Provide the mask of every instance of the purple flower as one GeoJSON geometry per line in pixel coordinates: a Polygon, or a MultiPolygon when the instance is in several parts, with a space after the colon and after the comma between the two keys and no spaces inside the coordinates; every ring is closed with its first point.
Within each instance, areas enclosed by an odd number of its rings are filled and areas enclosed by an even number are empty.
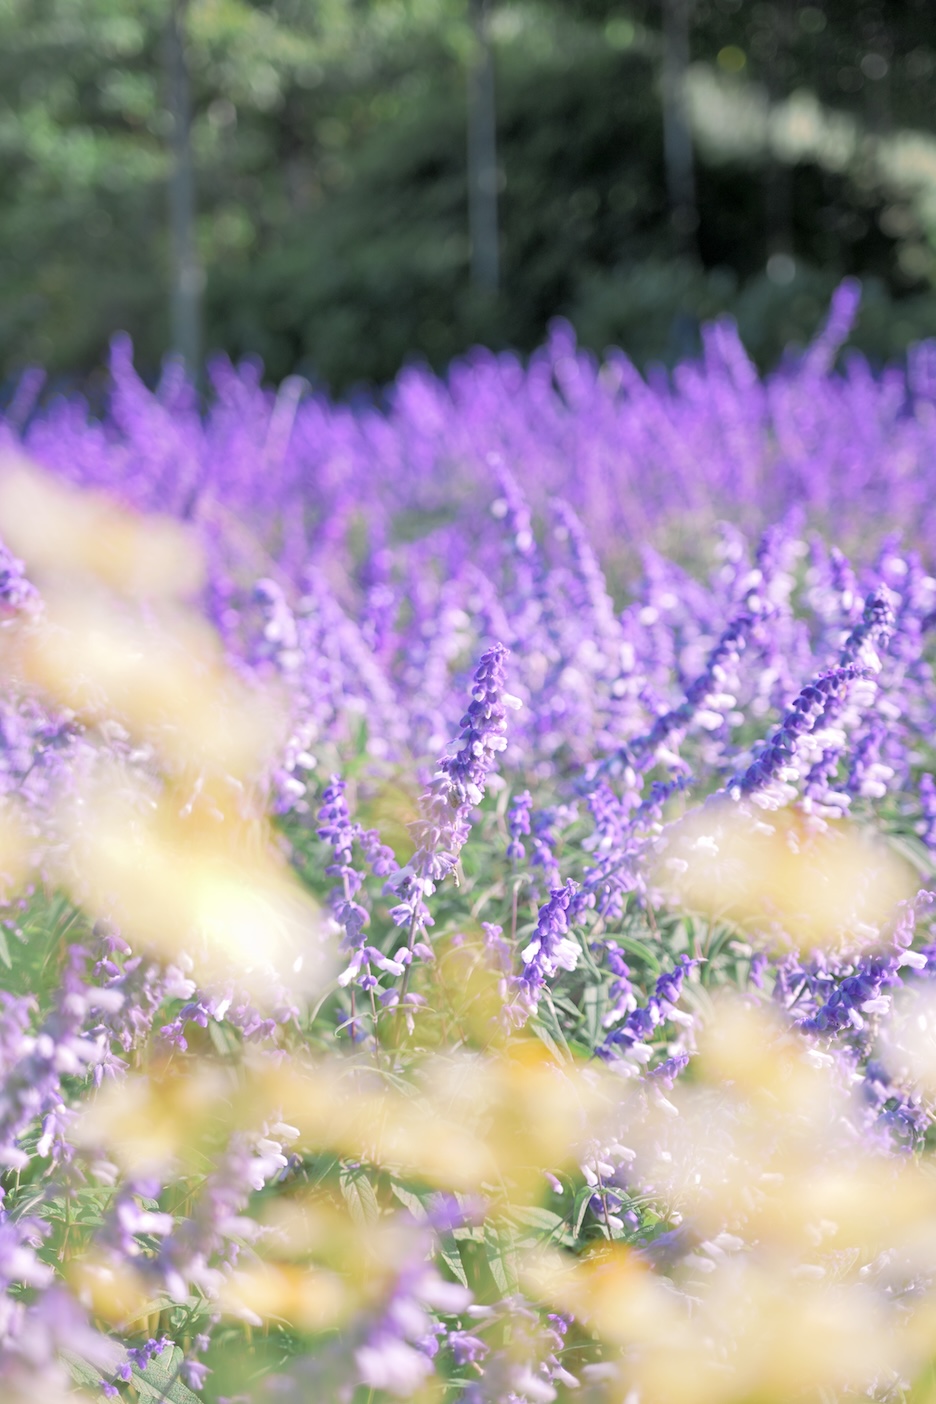
{"type": "Polygon", "coordinates": [[[442,759],[428,791],[421,798],[423,817],[413,828],[418,847],[409,865],[390,877],[385,888],[399,899],[390,914],[396,925],[409,925],[411,932],[433,923],[424,899],[434,891],[436,883],[452,872],[470,831],[470,817],[474,808],[481,803],[487,778],[497,755],[506,748],[506,710],[519,704],[505,691],[504,662],[508,650],[498,643],[484,653],[474,677],[469,707],[462,718],[458,750],[451,756],[442,759]]]}
{"type": "MultiPolygon", "coordinates": [[[[649,1049],[643,1047],[661,1025],[674,1016],[686,976],[697,965],[697,961],[682,954],[671,972],[663,972],[656,981],[653,993],[644,1005],[633,1007],[619,1026],[612,1028],[598,1052],[604,1057],[614,1057],[620,1052],[636,1054],[644,1061],[650,1056],[649,1049]]],[[[662,1072],[661,1077],[665,1078],[670,1074],[662,1072]]]]}
{"type": "Polygon", "coordinates": [[[521,953],[523,968],[515,983],[517,1008],[523,1018],[536,1009],[544,985],[555,976],[560,968],[570,972],[575,969],[581,953],[581,946],[569,933],[570,909],[579,886],[570,879],[564,886],[553,890],[548,900],[540,909],[535,929],[528,944],[521,953]]]}
{"type": "Polygon", "coordinates": [[[482,1360],[489,1353],[490,1347],[478,1337],[468,1332],[462,1331],[456,1331],[449,1334],[448,1339],[448,1344],[452,1352],[456,1365],[474,1364],[482,1360]]]}
{"type": "Polygon", "coordinates": [[[510,839],[507,849],[507,859],[514,863],[522,861],[526,853],[522,838],[530,834],[530,811],[532,804],[532,795],[526,790],[515,796],[508,811],[507,826],[510,839]]]}

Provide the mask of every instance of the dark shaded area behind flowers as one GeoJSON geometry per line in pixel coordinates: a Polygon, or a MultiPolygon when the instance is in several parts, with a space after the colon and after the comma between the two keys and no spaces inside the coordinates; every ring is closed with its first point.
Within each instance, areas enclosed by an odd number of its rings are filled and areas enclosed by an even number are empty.
{"type": "MultiPolygon", "coordinates": [[[[899,354],[933,327],[932,88],[936,43],[929,8],[916,2],[739,5],[698,0],[691,7],[690,58],[711,83],[727,83],[747,105],[719,116],[693,139],[699,225],[690,239],[672,225],[663,158],[661,5],[647,1],[490,5],[496,73],[502,288],[494,301],[471,287],[466,174],[466,74],[472,43],[467,6],[436,0],[414,8],[287,0],[274,4],[193,4],[188,10],[198,248],[205,275],[205,347],[262,356],[273,381],[298,371],[336,391],[389,381],[407,359],[425,358],[437,371],[475,342],[530,352],[544,339],[550,318],[565,315],[594,350],[618,343],[639,361],[675,362],[697,348],[700,324],[725,311],[737,316],[746,345],[762,367],[811,337],[834,284],[845,274],[863,277],[867,295],[854,343],[880,362],[899,354]],[[795,137],[757,143],[761,108],[806,97],[795,137]],[[841,124],[856,132],[843,155],[841,124]]],[[[117,0],[15,0],[0,18],[0,77],[6,115],[0,160],[1,378],[31,363],[48,367],[56,383],[93,382],[113,332],[132,334],[146,379],[153,380],[169,343],[170,250],[165,203],[171,127],[165,71],[165,7],[117,0]]]]}

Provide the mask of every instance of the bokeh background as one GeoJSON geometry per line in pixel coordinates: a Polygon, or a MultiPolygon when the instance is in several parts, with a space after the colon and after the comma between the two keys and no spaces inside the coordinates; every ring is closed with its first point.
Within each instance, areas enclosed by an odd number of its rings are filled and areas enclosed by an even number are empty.
{"type": "Polygon", "coordinates": [[[730,311],[754,359],[766,366],[812,335],[842,275],[860,276],[865,292],[853,342],[879,365],[936,328],[936,8],[927,0],[262,0],[4,0],[0,15],[0,383],[9,389],[25,364],[47,366],[53,384],[94,388],[114,332],[130,332],[139,369],[150,378],[173,348],[196,367],[211,351],[260,355],[271,380],[298,372],[340,394],[389,380],[408,359],[441,367],[473,343],[533,349],[555,315],[568,318],[585,346],[621,345],[641,366],[693,354],[702,321],[730,311]]]}

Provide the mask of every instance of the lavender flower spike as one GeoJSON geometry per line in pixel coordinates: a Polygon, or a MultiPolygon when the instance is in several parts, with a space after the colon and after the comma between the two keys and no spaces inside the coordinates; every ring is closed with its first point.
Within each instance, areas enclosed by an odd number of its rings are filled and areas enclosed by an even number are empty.
{"type": "Polygon", "coordinates": [[[418,846],[411,863],[388,880],[387,888],[400,898],[390,914],[398,927],[412,923],[432,924],[423,897],[432,893],[435,884],[454,870],[460,851],[469,836],[471,810],[482,801],[488,775],[494,764],[496,754],[506,749],[506,717],[508,708],[518,709],[522,704],[504,690],[504,661],[509,653],[505,646],[497,642],[483,654],[472,683],[471,701],[461,723],[460,745],[454,756],[443,758],[427,792],[422,797],[423,819],[413,827],[418,846]]]}
{"type": "Polygon", "coordinates": [[[498,642],[483,654],[473,682],[471,703],[462,719],[461,746],[455,756],[440,763],[440,775],[448,776],[448,785],[440,787],[448,804],[457,803],[459,811],[481,803],[487,774],[493,765],[493,755],[506,749],[506,707],[517,708],[522,704],[505,692],[504,661],[508,655],[508,649],[498,642]]]}
{"type": "Polygon", "coordinates": [[[523,970],[513,983],[516,990],[516,1002],[509,1008],[508,1019],[521,1025],[528,1015],[535,1012],[544,984],[555,976],[559,967],[570,972],[576,968],[581,951],[577,940],[569,934],[571,911],[578,885],[569,879],[563,887],[552,890],[549,900],[540,907],[536,926],[529,943],[522,951],[523,970]]]}

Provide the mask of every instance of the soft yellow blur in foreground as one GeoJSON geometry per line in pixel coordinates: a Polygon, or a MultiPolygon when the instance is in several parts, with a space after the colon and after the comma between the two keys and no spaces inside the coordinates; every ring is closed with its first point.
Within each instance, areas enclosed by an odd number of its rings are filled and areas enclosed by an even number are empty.
{"type": "Polygon", "coordinates": [[[171,961],[187,958],[199,983],[213,985],[231,978],[249,979],[252,999],[261,1004],[278,998],[278,986],[285,986],[294,994],[320,989],[330,971],[319,908],[297,881],[264,820],[243,821],[232,804],[226,814],[196,806],[189,814],[181,813],[181,799],[170,787],[156,801],[119,785],[119,777],[105,773],[80,801],[63,812],[63,830],[69,841],[69,865],[60,876],[81,906],[114,922],[127,940],[171,961]]]}
{"type": "MultiPolygon", "coordinates": [[[[102,496],[70,488],[18,457],[0,459],[0,534],[24,558],[43,586],[43,608],[10,622],[3,635],[1,661],[9,680],[92,727],[121,723],[126,746],[122,770],[108,760],[61,809],[53,877],[95,916],[112,920],[129,941],[171,961],[183,961],[202,985],[248,979],[255,1002],[276,1001],[285,989],[301,995],[320,988],[329,975],[320,913],[279,852],[256,789],[283,736],[285,715],[268,693],[250,688],[227,666],[218,638],[197,613],[179,602],[202,584],[204,565],[192,533],[170,519],[133,517],[102,496]]],[[[12,814],[0,817],[0,875],[21,883],[30,857],[12,814]]]]}
{"type": "Polygon", "coordinates": [[[0,810],[0,899],[5,903],[10,901],[18,890],[22,888],[30,876],[36,861],[36,839],[30,835],[25,817],[14,804],[7,802],[0,810]]]}
{"type": "MultiPolygon", "coordinates": [[[[340,1172],[349,1189],[349,1202],[365,1208],[338,1211],[320,1198],[287,1192],[261,1207],[262,1234],[256,1241],[258,1256],[245,1253],[221,1287],[217,1305],[226,1314],[253,1325],[280,1320],[310,1333],[337,1326],[384,1299],[402,1265],[412,1259],[414,1223],[380,1212],[372,1189],[360,1202],[353,1199],[354,1176],[372,1180],[374,1169],[386,1171],[404,1183],[477,1195],[496,1213],[536,1201],[543,1194],[543,1166],[574,1166],[596,1115],[607,1116],[606,1094],[585,1069],[555,1064],[538,1043],[517,1045],[509,1055],[434,1055],[406,1085],[389,1084],[370,1069],[340,1058],[313,1063],[258,1055],[235,1066],[190,1057],[101,1088],[85,1105],[72,1134],[90,1155],[104,1153],[127,1177],[156,1176],[165,1184],[179,1177],[199,1176],[222,1155],[232,1135],[262,1135],[270,1125],[287,1128],[291,1151],[313,1155],[331,1152],[351,1164],[340,1172]]],[[[144,1280],[93,1251],[72,1270],[74,1283],[100,1316],[117,1325],[148,1310],[144,1280]]],[[[417,1243],[417,1263],[426,1250],[417,1243]]]]}
{"type": "Polygon", "coordinates": [[[234,1271],[225,1282],[218,1301],[223,1312],[258,1327],[269,1321],[284,1322],[306,1332],[318,1332],[342,1324],[362,1306],[361,1298],[350,1290],[340,1275],[319,1269],[261,1262],[234,1271]]]}
{"type": "Polygon", "coordinates": [[[666,1208],[686,1215],[707,1239],[729,1231],[795,1265],[833,1251],[860,1253],[864,1262],[886,1249],[921,1267],[936,1254],[936,1178],[923,1161],[870,1150],[857,1130],[863,1112],[841,1066],[812,1054],[802,1037],[787,1031],[763,1008],[722,997],[703,1035],[691,1083],[680,1083],[663,1099],[652,1097],[620,1132],[635,1151],[639,1181],[653,1186],[666,1208]]]}
{"type": "Polygon", "coordinates": [[[621,1401],[636,1389],[642,1404],[734,1404],[757,1399],[758,1404],[788,1404],[795,1398],[816,1399],[822,1390],[863,1392],[877,1378],[899,1369],[916,1356],[916,1342],[892,1311],[864,1285],[820,1281],[741,1255],[714,1266],[714,1271],[690,1284],[691,1302],[643,1264],[631,1250],[617,1245],[576,1261],[552,1251],[531,1258],[524,1277],[528,1292],[554,1309],[571,1313],[608,1343],[624,1348],[619,1369],[621,1401]]]}
{"type": "Polygon", "coordinates": [[[877,1055],[884,1060],[894,1079],[895,1086],[922,1097],[931,1109],[936,1105],[936,990],[927,982],[923,985],[903,989],[895,996],[893,1013],[879,1032],[877,1055]]]}
{"type": "Polygon", "coordinates": [[[43,615],[4,637],[3,664],[11,679],[40,692],[90,725],[109,718],[122,722],[134,736],[153,744],[172,765],[200,773],[254,776],[271,757],[283,731],[283,717],[269,695],[250,690],[225,666],[218,638],[203,620],[177,610],[142,616],[104,594],[62,589],[46,591],[43,615]]]}
{"type": "Polygon", "coordinates": [[[578,1259],[554,1250],[527,1259],[523,1280],[532,1295],[557,1310],[572,1312],[603,1341],[618,1348],[619,1399],[635,1388],[643,1404],[742,1404],[786,1404],[796,1398],[859,1396],[880,1380],[914,1376],[936,1349],[936,1295],[906,1289],[930,1272],[936,1253],[936,1177],[928,1162],[869,1151],[858,1128],[862,1115],[844,1067],[817,1053],[760,1007],[722,997],[702,1037],[693,1080],[663,1096],[650,1089],[643,1104],[629,1099],[618,1134],[633,1151],[633,1184],[654,1193],[666,1213],[683,1220],[688,1237],[669,1278],[651,1267],[649,1257],[620,1245],[608,1245],[578,1259]]]}
{"type": "Polygon", "coordinates": [[[245,1108],[239,1102],[241,1088],[232,1070],[203,1059],[136,1075],[107,1083],[84,1103],[74,1129],[75,1143],[91,1148],[104,1148],[128,1177],[153,1176],[166,1178],[204,1168],[205,1158],[224,1145],[232,1132],[246,1121],[245,1108]]]}
{"type": "Polygon", "coordinates": [[[90,724],[106,719],[123,721],[135,738],[155,744],[163,760],[203,773],[230,775],[242,781],[254,777],[274,755],[285,724],[281,707],[267,694],[247,687],[226,664],[218,637],[194,609],[183,604],[203,583],[205,562],[190,530],[166,517],[130,515],[102,495],[71,488],[20,457],[0,456],[0,535],[23,559],[42,590],[43,610],[4,631],[3,662],[9,681],[33,688],[90,724]]]}
{"type": "Polygon", "coordinates": [[[285,1119],[300,1129],[300,1146],[364,1158],[440,1187],[465,1191],[485,1189],[496,1197],[523,1203],[541,1186],[543,1170],[573,1164],[597,1114],[607,1106],[598,1073],[576,1065],[558,1066],[536,1041],[524,1041],[505,1052],[483,1056],[450,1054],[433,1058],[421,1069],[411,1095],[372,1084],[359,1085],[356,1093],[337,1062],[305,1068],[295,1062],[271,1072],[269,1097],[282,1107],[285,1119]]]}
{"type": "Polygon", "coordinates": [[[115,591],[133,597],[179,599],[192,596],[204,582],[204,566],[194,534],[173,518],[157,515],[137,516],[119,507],[102,493],[72,487],[19,455],[7,451],[0,455],[0,535],[15,555],[23,560],[31,577],[41,585],[64,576],[86,585],[96,581],[115,591]]]}
{"type": "Polygon", "coordinates": [[[388,1293],[402,1264],[413,1255],[413,1225],[393,1216],[367,1222],[352,1217],[346,1206],[340,1209],[325,1200],[307,1195],[295,1195],[273,1201],[262,1214],[264,1233],[258,1246],[264,1257],[251,1260],[244,1257],[224,1287],[220,1301],[223,1311],[257,1326],[276,1318],[312,1332],[341,1324],[358,1311],[377,1305],[388,1293]]]}
{"type": "MultiPolygon", "coordinates": [[[[186,1175],[216,1156],[233,1132],[253,1134],[283,1119],[294,1151],[342,1157],[342,1181],[381,1169],[404,1182],[480,1195],[491,1214],[539,1197],[542,1169],[572,1168],[603,1141],[630,1148],[628,1179],[671,1217],[682,1216],[688,1238],[667,1273],[624,1244],[605,1244],[580,1258],[553,1249],[518,1255],[522,1287],[548,1308],[574,1314],[583,1329],[604,1342],[604,1361],[616,1371],[608,1404],[639,1390],[640,1404],[787,1404],[798,1397],[860,1397],[875,1381],[916,1375],[936,1347],[936,1294],[906,1291],[936,1260],[936,1179],[929,1163],[866,1149],[848,1072],[751,1002],[723,998],[701,1037],[692,1080],[663,1095],[655,1086],[556,1062],[532,1041],[488,1055],[433,1054],[404,1086],[351,1059],[305,1062],[256,1056],[234,1067],[186,1059],[179,1073],[133,1077],[102,1090],[84,1111],[77,1136],[89,1148],[104,1148],[128,1174],[186,1175]]],[[[335,1328],[380,1304],[408,1255],[413,1227],[381,1208],[373,1194],[346,1208],[287,1189],[259,1209],[263,1232],[220,1289],[219,1309],[246,1324],[284,1322],[309,1333],[335,1328]]],[[[115,1321],[147,1307],[142,1283],[119,1277],[92,1254],[74,1278],[100,1315],[115,1321]]]]}
{"type": "Polygon", "coordinates": [[[147,1283],[142,1273],[125,1261],[103,1251],[93,1250],[87,1254],[70,1262],[66,1270],[67,1281],[82,1305],[110,1325],[126,1329],[147,1315],[154,1307],[152,1284],[147,1283]]]}
{"type": "Polygon", "coordinates": [[[296,1149],[313,1153],[326,1151],[385,1167],[434,1187],[470,1191],[486,1188],[497,1198],[523,1200],[541,1185],[543,1169],[573,1164],[597,1116],[608,1116],[607,1092],[589,1069],[555,1064],[537,1042],[514,1047],[509,1056],[439,1055],[429,1059],[406,1088],[389,1085],[372,1070],[341,1058],[312,1063],[296,1059],[258,1060],[244,1064],[235,1083],[204,1062],[188,1067],[184,1076],[131,1076],[102,1090],[87,1103],[76,1133],[84,1144],[104,1147],[128,1173],[153,1173],[202,1154],[213,1144],[219,1128],[257,1127],[275,1118],[297,1129],[296,1149]]]}
{"type": "Polygon", "coordinates": [[[896,914],[900,902],[913,897],[919,885],[910,866],[871,832],[852,821],[817,821],[796,811],[753,812],[745,805],[726,800],[705,805],[669,827],[659,841],[652,883],[669,903],[738,926],[755,942],[769,948],[856,951],[874,946],[896,914]]]}

